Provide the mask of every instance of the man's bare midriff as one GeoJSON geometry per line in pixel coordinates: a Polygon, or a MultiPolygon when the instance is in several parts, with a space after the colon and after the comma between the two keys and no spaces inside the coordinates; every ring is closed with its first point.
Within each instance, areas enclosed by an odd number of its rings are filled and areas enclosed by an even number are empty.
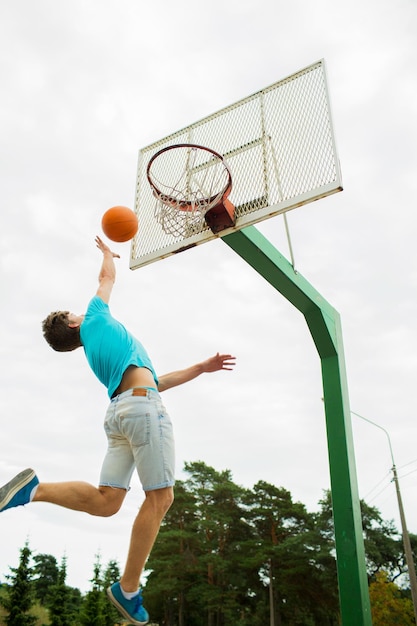
{"type": "Polygon", "coordinates": [[[124,373],[120,384],[113,395],[117,395],[123,392],[136,387],[151,387],[156,388],[156,383],[150,370],[144,367],[129,366],[124,373]]]}

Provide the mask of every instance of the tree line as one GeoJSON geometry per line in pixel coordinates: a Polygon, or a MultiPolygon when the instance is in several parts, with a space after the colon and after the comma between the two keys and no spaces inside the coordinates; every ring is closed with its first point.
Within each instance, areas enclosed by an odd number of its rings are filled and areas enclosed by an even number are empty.
{"type": "MultiPolygon", "coordinates": [[[[251,490],[235,484],[229,470],[218,471],[200,461],[185,464],[186,480],[177,482],[175,502],[165,518],[156,544],[147,565],[147,579],[144,591],[145,604],[154,623],[163,626],[249,626],[337,626],[340,622],[333,525],[330,492],[324,492],[317,512],[309,513],[301,502],[294,502],[288,490],[263,481],[257,482],[251,490]]],[[[11,568],[6,581],[0,588],[0,626],[113,626],[124,622],[106,598],[105,589],[120,577],[119,565],[114,559],[103,567],[98,554],[94,563],[90,590],[85,594],[66,585],[67,556],[59,563],[51,554],[34,555],[27,542],[20,552],[19,566],[11,568]]],[[[392,521],[383,520],[378,509],[361,501],[361,509],[372,612],[374,626],[413,625],[414,620],[402,540],[392,521]]],[[[411,535],[413,553],[417,554],[417,536],[411,535]]]]}

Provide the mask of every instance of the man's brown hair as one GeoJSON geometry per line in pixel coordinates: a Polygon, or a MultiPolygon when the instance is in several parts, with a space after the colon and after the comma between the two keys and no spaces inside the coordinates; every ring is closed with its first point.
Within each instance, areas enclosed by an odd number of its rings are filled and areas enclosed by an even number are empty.
{"type": "Polygon", "coordinates": [[[72,351],[81,346],[79,327],[73,328],[69,327],[69,322],[68,317],[69,311],[57,311],[49,314],[46,319],[42,322],[42,328],[44,337],[48,344],[56,351],[61,352],[72,351]]]}

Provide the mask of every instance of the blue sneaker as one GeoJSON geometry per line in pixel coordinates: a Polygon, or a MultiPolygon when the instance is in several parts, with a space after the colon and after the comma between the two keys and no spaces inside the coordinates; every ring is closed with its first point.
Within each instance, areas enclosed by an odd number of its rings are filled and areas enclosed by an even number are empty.
{"type": "Polygon", "coordinates": [[[30,502],[31,493],[34,487],[40,483],[33,469],[26,469],[18,474],[10,481],[7,484],[0,488],[0,512],[13,507],[24,505],[30,502]]]}
{"type": "Polygon", "coordinates": [[[123,594],[119,582],[117,582],[107,589],[107,594],[110,600],[124,617],[129,621],[129,623],[138,626],[143,626],[149,622],[149,614],[143,606],[143,600],[141,591],[131,600],[126,599],[123,594]]]}

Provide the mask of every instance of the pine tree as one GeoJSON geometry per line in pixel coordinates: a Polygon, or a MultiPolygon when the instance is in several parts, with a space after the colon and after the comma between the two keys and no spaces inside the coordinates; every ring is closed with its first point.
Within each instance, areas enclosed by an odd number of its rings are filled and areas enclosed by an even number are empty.
{"type": "Polygon", "coordinates": [[[100,556],[97,554],[94,566],[94,578],[90,581],[92,584],[92,589],[87,593],[82,606],[79,623],[84,626],[106,626],[104,610],[103,582],[101,578],[101,567],[100,556]]]}
{"type": "Polygon", "coordinates": [[[229,469],[219,472],[203,463],[186,464],[186,469],[190,475],[187,484],[196,499],[199,511],[197,528],[201,541],[202,551],[200,563],[204,570],[206,584],[203,590],[202,599],[205,604],[208,625],[236,623],[247,610],[251,615],[248,588],[252,579],[253,569],[249,567],[245,557],[245,544],[252,538],[252,532],[245,519],[245,511],[242,505],[247,491],[234,483],[229,469]]]}
{"type": "Polygon", "coordinates": [[[186,609],[186,590],[197,584],[196,576],[198,569],[199,541],[196,525],[196,506],[193,496],[186,488],[182,481],[177,481],[176,486],[175,504],[169,511],[163,522],[158,539],[153,549],[147,565],[150,572],[144,592],[145,598],[145,605],[155,621],[169,624],[178,622],[178,626],[194,626],[193,618],[187,613],[187,621],[184,616],[186,609]]]}
{"type": "Polygon", "coordinates": [[[233,624],[237,625],[251,602],[248,592],[248,581],[253,579],[253,569],[245,559],[244,545],[250,534],[250,528],[244,520],[245,513],[242,507],[243,489],[233,483],[229,471],[219,472],[201,462],[185,465],[190,477],[185,483],[177,482],[175,503],[166,516],[156,545],[147,566],[152,570],[145,590],[147,607],[154,619],[184,626],[193,626],[233,624]]]}
{"type": "Polygon", "coordinates": [[[71,626],[74,617],[71,605],[72,600],[71,588],[66,586],[66,557],[64,556],[60,565],[56,582],[49,590],[48,601],[50,620],[50,626],[71,626]]]}
{"type": "Polygon", "coordinates": [[[15,568],[10,568],[12,575],[7,575],[6,579],[10,581],[6,597],[1,598],[1,603],[8,612],[5,620],[6,626],[35,626],[37,618],[29,613],[34,601],[32,578],[32,571],[30,567],[30,562],[32,554],[27,541],[24,546],[20,551],[19,567],[15,568]]]}
{"type": "Polygon", "coordinates": [[[58,582],[59,574],[59,570],[56,558],[49,554],[40,554],[34,555],[33,559],[35,564],[33,568],[34,577],[33,582],[36,597],[43,606],[48,605],[48,596],[51,590],[58,582]]]}
{"type": "Polygon", "coordinates": [[[312,580],[313,568],[311,568],[312,550],[306,545],[313,526],[311,517],[301,503],[293,502],[291,495],[286,489],[272,485],[260,480],[250,493],[247,500],[249,520],[255,531],[256,542],[253,556],[258,559],[257,568],[261,578],[269,588],[269,611],[277,623],[285,623],[286,619],[297,617],[300,622],[308,624],[311,619],[311,607],[314,602],[309,596],[312,590],[312,580]],[[308,587],[300,581],[309,580],[308,587]]]}
{"type": "Polygon", "coordinates": [[[120,580],[120,570],[118,564],[115,560],[111,560],[108,564],[104,574],[103,587],[103,613],[105,626],[113,626],[119,622],[121,618],[119,613],[112,603],[108,600],[106,591],[108,587],[119,580],[120,580]]]}

